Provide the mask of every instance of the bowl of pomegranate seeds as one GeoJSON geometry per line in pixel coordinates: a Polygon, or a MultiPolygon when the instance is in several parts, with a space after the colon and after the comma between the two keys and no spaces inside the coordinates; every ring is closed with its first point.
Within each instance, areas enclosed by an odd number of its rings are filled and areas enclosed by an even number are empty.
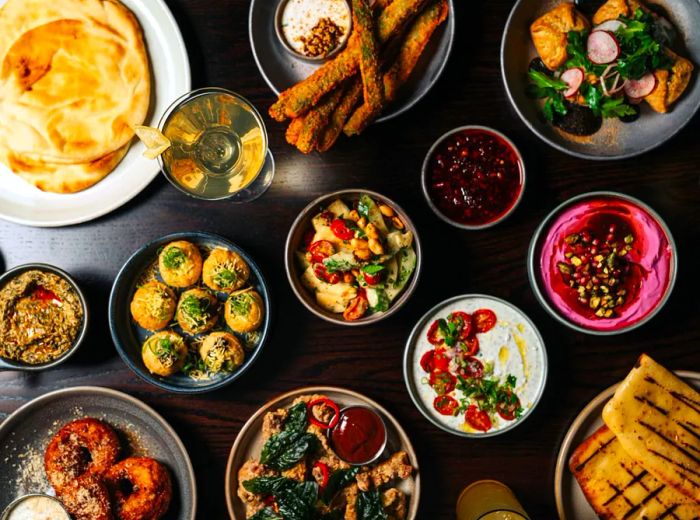
{"type": "Polygon", "coordinates": [[[429,151],[423,163],[421,180],[423,192],[430,207],[442,220],[461,229],[476,230],[491,227],[502,221],[514,211],[521,199],[525,186],[525,169],[522,157],[516,146],[505,135],[491,128],[480,126],[463,126],[450,131],[439,138],[429,151]]]}
{"type": "Polygon", "coordinates": [[[531,284],[539,301],[554,318],[580,332],[602,335],[620,334],[638,327],[650,320],[663,306],[671,294],[676,279],[677,267],[676,247],[669,229],[659,215],[644,203],[630,196],[612,192],[594,192],[574,197],[558,207],[544,220],[535,233],[531,242],[528,257],[528,271],[531,284]]]}

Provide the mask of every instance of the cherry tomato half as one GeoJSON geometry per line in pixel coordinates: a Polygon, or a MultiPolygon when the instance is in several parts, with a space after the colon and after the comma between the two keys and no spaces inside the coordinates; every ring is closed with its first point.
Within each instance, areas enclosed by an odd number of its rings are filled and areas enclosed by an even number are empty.
{"type": "Polygon", "coordinates": [[[420,364],[423,370],[428,373],[431,373],[436,370],[441,371],[447,371],[449,366],[449,361],[443,349],[435,349],[427,352],[421,357],[420,364]]]}
{"type": "Polygon", "coordinates": [[[448,316],[447,321],[453,323],[457,326],[459,331],[458,336],[459,339],[463,340],[471,336],[473,327],[473,323],[472,316],[465,312],[459,311],[455,311],[448,316]]]}
{"type": "Polygon", "coordinates": [[[444,395],[454,391],[456,384],[456,378],[449,371],[436,369],[431,374],[429,380],[430,385],[438,395],[444,395]]]}
{"type": "Polygon", "coordinates": [[[482,377],[484,372],[484,367],[482,362],[476,358],[472,356],[463,356],[461,365],[459,369],[459,374],[463,377],[467,379],[478,379],[482,377]]]}
{"type": "Polygon", "coordinates": [[[492,423],[488,414],[484,410],[479,409],[477,405],[473,404],[467,408],[465,415],[466,422],[473,428],[478,431],[487,432],[492,428],[492,423]]]}
{"type": "Polygon", "coordinates": [[[344,219],[335,219],[330,223],[331,230],[335,236],[342,240],[349,240],[353,238],[355,234],[353,230],[349,228],[344,219]]]}
{"type": "Polygon", "coordinates": [[[337,273],[329,273],[326,268],[322,263],[314,264],[313,269],[314,273],[317,278],[330,284],[336,284],[340,282],[340,275],[337,273]]]}
{"type": "Polygon", "coordinates": [[[363,271],[362,274],[365,281],[368,285],[373,286],[378,284],[381,283],[382,279],[382,271],[380,271],[374,274],[370,274],[363,271]]]}
{"type": "Polygon", "coordinates": [[[472,314],[472,316],[476,333],[484,333],[489,331],[495,326],[497,322],[497,318],[494,312],[488,309],[479,309],[472,314]]]}
{"type": "Polygon", "coordinates": [[[434,407],[440,414],[448,416],[454,416],[459,406],[458,401],[452,397],[447,395],[442,395],[436,397],[433,404],[434,407]]]}
{"type": "Polygon", "coordinates": [[[499,415],[505,420],[511,421],[515,419],[518,411],[521,407],[520,400],[511,390],[507,390],[500,400],[496,403],[496,409],[499,415]]]}
{"type": "Polygon", "coordinates": [[[324,259],[329,257],[335,253],[335,249],[333,245],[330,241],[324,240],[320,240],[309,244],[308,251],[311,256],[311,263],[321,263],[324,259]]]}
{"type": "Polygon", "coordinates": [[[475,336],[471,336],[466,338],[461,341],[460,346],[466,355],[470,356],[474,356],[479,352],[480,348],[480,344],[478,338],[475,336]]]}
{"type": "Polygon", "coordinates": [[[444,343],[444,336],[441,330],[440,325],[441,320],[435,320],[431,325],[429,329],[427,334],[427,338],[430,343],[434,345],[440,345],[444,343]]]}

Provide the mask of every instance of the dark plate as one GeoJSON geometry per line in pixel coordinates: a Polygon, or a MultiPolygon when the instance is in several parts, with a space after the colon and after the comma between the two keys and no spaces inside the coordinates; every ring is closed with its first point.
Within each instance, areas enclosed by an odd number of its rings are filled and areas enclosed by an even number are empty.
{"type": "MultiPolygon", "coordinates": [[[[263,77],[271,89],[277,94],[306,78],[322,64],[298,58],[288,51],[278,37],[275,28],[275,14],[279,0],[252,0],[249,15],[249,33],[252,50],[256,63],[263,77]]],[[[398,97],[376,122],[389,120],[408,110],[425,96],[437,81],[445,68],[451,52],[455,31],[455,21],[453,0],[449,0],[450,14],[447,20],[434,34],[410,79],[401,89],[398,97]]]]}
{"type": "Polygon", "coordinates": [[[130,396],[110,389],[98,387],[76,387],[54,391],[36,398],[11,414],[0,426],[0,511],[16,498],[29,493],[41,493],[54,494],[45,476],[43,462],[44,452],[52,436],[66,423],[79,418],[92,417],[103,420],[112,426],[118,433],[122,441],[122,456],[143,455],[155,458],[166,466],[170,472],[173,485],[173,500],[167,513],[162,520],[194,520],[196,512],[196,484],[193,470],[187,451],[176,433],[160,415],[142,402],[130,396]]]}
{"type": "Polygon", "coordinates": [[[607,160],[629,158],[654,149],[673,137],[690,121],[700,106],[700,82],[697,77],[700,65],[700,33],[697,29],[700,24],[700,3],[696,0],[657,0],[647,3],[659,5],[669,14],[669,18],[679,32],[679,43],[673,46],[673,50],[692,61],[696,68],[690,84],[683,95],[667,114],[656,113],[645,103],[641,104],[642,112],[641,117],[633,123],[623,123],[618,120],[606,120],[601,130],[595,135],[585,138],[572,137],[558,130],[542,118],[539,101],[528,98],[525,92],[528,83],[527,74],[528,64],[537,54],[530,38],[529,27],[535,19],[565,0],[519,0],[512,10],[504,31],[501,50],[501,72],[509,99],[523,122],[541,139],[558,150],[577,157],[598,160],[607,160]]]}
{"type": "MultiPolygon", "coordinates": [[[[270,298],[266,283],[259,268],[248,254],[232,242],[220,236],[204,232],[182,232],[168,235],[157,239],[147,244],[133,254],[121,269],[114,282],[110,296],[109,307],[109,322],[111,334],[119,354],[127,365],[142,379],[160,388],[179,393],[201,393],[215,390],[233,382],[239,377],[255,362],[263,347],[268,335],[270,320],[270,298]],[[197,245],[206,257],[206,250],[221,247],[231,250],[239,254],[249,266],[251,275],[249,284],[260,294],[265,303],[265,316],[256,340],[249,344],[241,334],[234,333],[246,347],[246,358],[242,366],[230,374],[215,376],[208,380],[195,380],[183,374],[178,374],[168,377],[162,377],[151,374],[146,368],[141,358],[141,347],[146,338],[154,333],[137,326],[131,317],[130,304],[140,278],[157,260],[159,249],[166,244],[176,240],[187,240],[197,245]]],[[[173,330],[188,338],[177,325],[173,330]]],[[[225,293],[216,294],[221,302],[225,299],[225,293]]],[[[178,295],[184,290],[174,290],[178,295]]],[[[215,330],[223,330],[218,324],[215,330]]]]}

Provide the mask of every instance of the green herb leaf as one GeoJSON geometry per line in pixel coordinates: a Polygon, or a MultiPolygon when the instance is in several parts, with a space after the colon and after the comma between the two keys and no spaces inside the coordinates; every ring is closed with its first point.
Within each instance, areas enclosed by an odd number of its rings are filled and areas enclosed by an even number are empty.
{"type": "Polygon", "coordinates": [[[357,205],[357,210],[360,215],[366,218],[369,218],[370,210],[369,203],[368,205],[367,201],[360,198],[357,205]]]}
{"type": "Polygon", "coordinates": [[[317,450],[319,442],[314,434],[295,431],[283,431],[269,438],[262,450],[260,458],[261,463],[273,469],[280,471],[291,468],[307,455],[317,450]]]}
{"type": "Polygon", "coordinates": [[[374,490],[366,492],[362,492],[358,494],[356,505],[358,520],[388,520],[388,516],[383,507],[380,494],[378,490],[374,490]]]}
{"type": "Polygon", "coordinates": [[[284,424],[284,430],[289,431],[303,432],[306,430],[308,423],[308,417],[307,406],[304,402],[300,402],[289,409],[284,424]]]}
{"type": "Polygon", "coordinates": [[[326,504],[330,503],[337,493],[344,488],[354,482],[356,476],[359,472],[360,467],[353,467],[348,469],[340,469],[333,472],[329,477],[328,482],[321,495],[321,500],[326,504]]]}
{"type": "Polygon", "coordinates": [[[232,286],[236,281],[238,277],[237,277],[236,273],[224,268],[213,276],[213,280],[216,285],[223,288],[227,288],[232,286]]]}
{"type": "Polygon", "coordinates": [[[368,274],[373,275],[378,273],[385,269],[385,265],[373,264],[371,265],[367,265],[362,268],[362,271],[368,274]]]}
{"type": "Polygon", "coordinates": [[[178,247],[172,246],[164,250],[162,257],[164,266],[169,269],[177,269],[183,265],[186,261],[187,257],[184,251],[178,247]]]}
{"type": "Polygon", "coordinates": [[[352,270],[352,265],[349,261],[345,260],[329,259],[324,259],[323,263],[329,273],[340,272],[346,272],[352,270]]]}
{"type": "Polygon", "coordinates": [[[270,507],[265,507],[249,518],[248,520],[286,520],[278,514],[270,507]]]}

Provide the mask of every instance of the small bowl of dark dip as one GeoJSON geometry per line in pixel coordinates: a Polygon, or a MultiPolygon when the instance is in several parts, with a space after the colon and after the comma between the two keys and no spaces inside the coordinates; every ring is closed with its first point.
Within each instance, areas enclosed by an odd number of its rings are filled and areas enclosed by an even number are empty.
{"type": "Polygon", "coordinates": [[[54,367],[71,357],[83,341],[87,329],[88,313],[85,298],[75,281],[64,271],[48,264],[35,263],[18,266],[0,276],[0,370],[39,371],[54,367]]]}

